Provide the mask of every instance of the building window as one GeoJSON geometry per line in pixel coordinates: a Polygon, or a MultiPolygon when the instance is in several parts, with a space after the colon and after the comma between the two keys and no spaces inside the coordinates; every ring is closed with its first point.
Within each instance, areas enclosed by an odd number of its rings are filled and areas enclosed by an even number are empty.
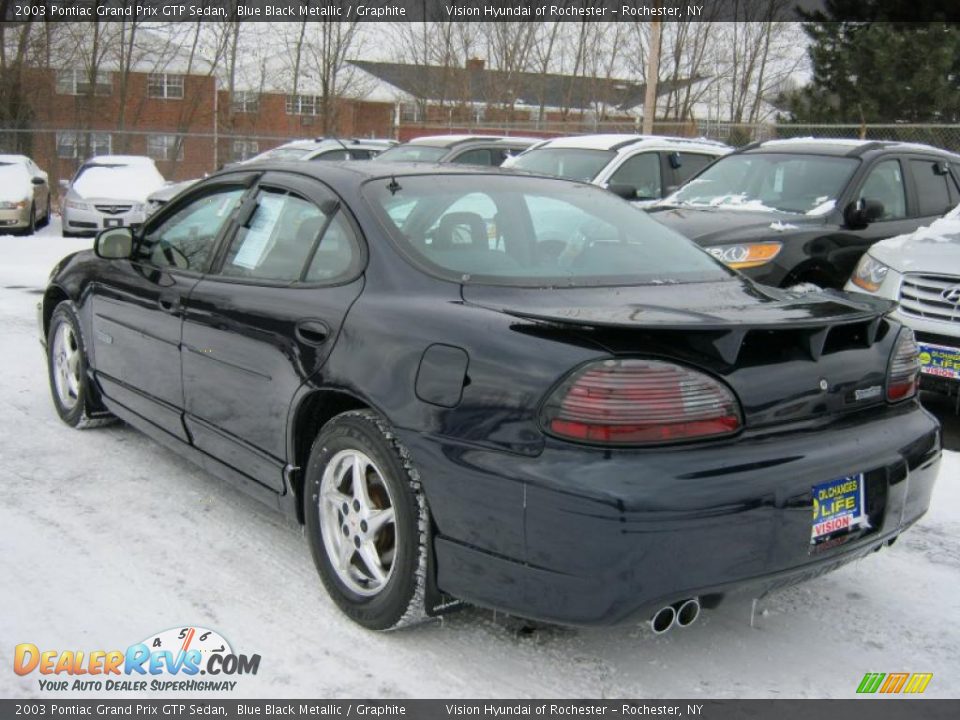
{"type": "Polygon", "coordinates": [[[419,122],[421,119],[419,109],[419,105],[416,103],[403,103],[400,107],[400,122],[419,122]]]}
{"type": "Polygon", "coordinates": [[[97,71],[94,75],[93,83],[91,86],[91,72],[81,69],[59,70],[57,74],[56,93],[67,95],[85,95],[94,94],[98,96],[109,96],[112,92],[112,82],[111,73],[106,71],[97,71]]]}
{"type": "Polygon", "coordinates": [[[319,109],[322,105],[320,97],[311,95],[286,95],[286,113],[289,115],[317,115],[319,109]]]}
{"type": "Polygon", "coordinates": [[[85,158],[93,156],[111,154],[111,133],[94,132],[86,133],[80,133],[69,131],[56,133],[58,158],[67,159],[85,158]]]}
{"type": "Polygon", "coordinates": [[[148,77],[147,89],[149,97],[153,98],[174,99],[182,99],[184,96],[184,76],[182,75],[163,73],[151,73],[148,77]]]}
{"type": "Polygon", "coordinates": [[[242,113],[257,113],[259,110],[259,93],[251,91],[235,91],[232,95],[232,108],[233,112],[242,113]]]}
{"type": "Polygon", "coordinates": [[[147,155],[152,158],[158,160],[179,161],[183,161],[183,139],[176,135],[165,134],[161,135],[147,135],[147,155]]]}
{"type": "Polygon", "coordinates": [[[249,159],[258,154],[259,150],[258,142],[250,140],[234,140],[232,146],[232,151],[233,161],[237,162],[249,159]]]}

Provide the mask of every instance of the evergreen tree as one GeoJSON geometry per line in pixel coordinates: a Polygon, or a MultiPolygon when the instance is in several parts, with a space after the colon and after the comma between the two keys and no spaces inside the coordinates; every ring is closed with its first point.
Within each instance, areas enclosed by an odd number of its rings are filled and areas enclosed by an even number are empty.
{"type": "Polygon", "coordinates": [[[823,12],[804,13],[804,29],[812,42],[809,52],[813,71],[811,82],[805,87],[782,98],[778,104],[788,110],[792,120],[799,122],[889,123],[894,122],[951,123],[960,121],[960,25],[945,21],[957,13],[956,0],[826,0],[823,12]]]}

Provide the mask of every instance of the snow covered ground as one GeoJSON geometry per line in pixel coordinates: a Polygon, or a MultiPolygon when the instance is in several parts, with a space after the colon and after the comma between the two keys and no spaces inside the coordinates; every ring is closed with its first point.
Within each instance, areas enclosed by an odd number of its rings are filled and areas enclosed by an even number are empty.
{"type": "Polygon", "coordinates": [[[234,697],[613,697],[851,697],[864,672],[933,672],[926,696],[960,697],[960,463],[960,452],[947,451],[930,514],[895,546],[811,583],[762,599],[755,628],[750,626],[750,599],[732,599],[691,627],[655,638],[644,625],[584,631],[550,627],[521,632],[519,624],[486,611],[469,610],[424,627],[388,635],[370,634],[346,620],[325,595],[300,532],[260,505],[124,425],[79,432],[62,425],[52,408],[35,323],[35,305],[53,262],[71,250],[91,246],[91,241],[60,239],[56,223],[33,238],[0,237],[0,339],[4,368],[0,385],[0,697],[38,696],[37,673],[21,679],[10,670],[14,644],[31,642],[45,649],[120,649],[167,628],[200,624],[220,631],[238,652],[262,655],[259,674],[242,678],[234,697]]]}

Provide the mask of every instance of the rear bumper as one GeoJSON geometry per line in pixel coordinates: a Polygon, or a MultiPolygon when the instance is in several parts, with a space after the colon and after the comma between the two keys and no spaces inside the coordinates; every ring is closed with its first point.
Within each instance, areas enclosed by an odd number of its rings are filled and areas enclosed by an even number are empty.
{"type": "Polygon", "coordinates": [[[606,451],[551,442],[539,457],[532,458],[462,446],[412,433],[398,433],[418,465],[437,528],[435,546],[438,587],[452,596],[530,618],[576,625],[617,623],[686,597],[721,594],[745,587],[758,592],[814,577],[877,549],[915,522],[927,510],[940,458],[939,423],[912,402],[871,419],[847,417],[820,428],[741,437],[737,441],[663,450],[606,451]],[[824,481],[864,471],[871,527],[830,548],[811,547],[812,487],[824,481]]]}

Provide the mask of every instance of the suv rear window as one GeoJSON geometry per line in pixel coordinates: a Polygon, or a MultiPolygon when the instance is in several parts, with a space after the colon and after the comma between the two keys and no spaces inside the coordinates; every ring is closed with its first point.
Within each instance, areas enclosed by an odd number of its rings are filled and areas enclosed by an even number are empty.
{"type": "Polygon", "coordinates": [[[546,147],[531,150],[517,157],[511,164],[511,168],[561,177],[584,182],[592,181],[616,154],[612,151],[571,148],[552,148],[546,147]]]}
{"type": "Polygon", "coordinates": [[[595,187],[542,178],[454,174],[439,176],[410,176],[373,180],[364,185],[364,192],[404,254],[428,272],[463,283],[509,284],[534,287],[674,283],[726,279],[732,273],[693,243],[613,195],[595,187]]]}

